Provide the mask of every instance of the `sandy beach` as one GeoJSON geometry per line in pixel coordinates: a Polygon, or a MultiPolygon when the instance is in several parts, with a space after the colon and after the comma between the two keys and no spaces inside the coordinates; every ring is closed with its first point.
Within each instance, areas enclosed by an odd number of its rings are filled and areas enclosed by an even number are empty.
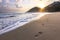
{"type": "Polygon", "coordinates": [[[15,30],[9,32],[2,35],[0,35],[0,40],[60,40],[60,12],[57,13],[49,14],[42,17],[38,20],[32,21],[31,22],[27,24],[22,26],[23,27],[18,28],[15,30]]]}

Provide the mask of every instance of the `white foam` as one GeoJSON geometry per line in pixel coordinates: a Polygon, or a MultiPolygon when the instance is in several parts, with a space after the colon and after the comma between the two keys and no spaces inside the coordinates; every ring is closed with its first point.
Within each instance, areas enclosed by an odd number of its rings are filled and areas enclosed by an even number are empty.
{"type": "Polygon", "coordinates": [[[0,24],[2,19],[3,22],[3,24],[2,22],[3,26],[0,25],[0,28],[5,27],[5,28],[0,30],[0,35],[13,30],[18,28],[32,21],[37,20],[44,16],[45,15],[49,13],[28,13],[24,14],[16,15],[16,17],[9,18],[11,17],[8,18],[4,18],[0,19],[0,24]],[[7,19],[9,20],[6,20],[7,19]],[[11,24],[11,22],[12,22],[12,23],[11,24]],[[5,25],[5,23],[6,23],[6,24],[5,25]],[[10,24],[9,25],[9,23],[10,23],[10,24]],[[9,26],[6,26],[7,25],[9,26]]]}

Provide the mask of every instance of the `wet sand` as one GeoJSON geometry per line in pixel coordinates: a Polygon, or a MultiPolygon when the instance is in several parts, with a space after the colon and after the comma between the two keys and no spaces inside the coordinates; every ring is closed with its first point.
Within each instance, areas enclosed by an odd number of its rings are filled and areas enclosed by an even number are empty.
{"type": "Polygon", "coordinates": [[[35,21],[33,21],[25,25],[24,25],[21,27],[17,29],[10,32],[6,33],[2,35],[0,35],[0,40],[60,40],[60,13],[55,13],[57,14],[49,14],[44,16],[40,19],[35,21]]]}

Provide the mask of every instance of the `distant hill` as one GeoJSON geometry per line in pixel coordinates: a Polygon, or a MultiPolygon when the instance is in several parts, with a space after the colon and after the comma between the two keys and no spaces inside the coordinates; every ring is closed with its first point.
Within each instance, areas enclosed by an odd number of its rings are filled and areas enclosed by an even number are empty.
{"type": "Polygon", "coordinates": [[[56,1],[58,2],[55,2],[51,4],[46,7],[45,6],[45,11],[48,12],[55,12],[60,11],[60,2],[56,1]]]}
{"type": "Polygon", "coordinates": [[[41,8],[35,7],[31,9],[27,12],[39,12],[39,9],[41,8]]]}
{"type": "MultiPolygon", "coordinates": [[[[56,12],[60,11],[60,2],[56,1],[57,2],[54,2],[51,4],[45,7],[44,12],[56,12]]],[[[41,12],[39,10],[41,9],[37,7],[35,7],[31,9],[27,12],[41,12]]]]}

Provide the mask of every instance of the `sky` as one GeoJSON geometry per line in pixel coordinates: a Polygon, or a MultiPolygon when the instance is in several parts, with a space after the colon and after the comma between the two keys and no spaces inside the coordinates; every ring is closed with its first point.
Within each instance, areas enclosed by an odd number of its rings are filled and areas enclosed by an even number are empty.
{"type": "MultiPolygon", "coordinates": [[[[29,3],[35,1],[46,2],[50,2],[57,1],[59,0],[18,0],[18,2],[27,3],[29,3]]],[[[12,3],[14,3],[16,0],[0,0],[0,2],[5,1],[5,2],[9,2],[10,1],[12,3]]]]}
{"type": "Polygon", "coordinates": [[[24,6],[22,5],[27,6],[39,4],[42,4],[43,3],[48,5],[49,4],[55,1],[59,1],[57,0],[18,0],[16,3],[16,0],[0,0],[1,3],[3,1],[2,5],[4,2],[4,4],[7,3],[13,4],[14,3],[20,5],[21,5],[24,6]]]}
{"type": "Polygon", "coordinates": [[[55,1],[59,1],[59,0],[19,0],[16,2],[16,0],[0,0],[0,4],[2,2],[3,5],[3,7],[8,7],[8,6],[12,8],[18,8],[19,9],[20,8],[20,10],[22,13],[23,11],[28,11],[30,9],[34,7],[40,7],[40,8],[44,8],[45,6],[47,6],[55,1]],[[2,1],[3,1],[3,2],[2,1]],[[7,6],[6,6],[7,5],[7,6]],[[17,7],[18,6],[18,7],[17,7]]]}

